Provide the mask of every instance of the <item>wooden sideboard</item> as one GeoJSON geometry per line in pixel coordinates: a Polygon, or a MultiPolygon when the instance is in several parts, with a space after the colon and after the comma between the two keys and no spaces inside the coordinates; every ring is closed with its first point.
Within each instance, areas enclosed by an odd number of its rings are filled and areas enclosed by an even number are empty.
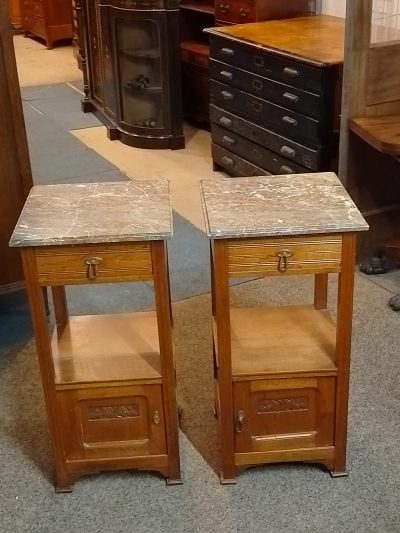
{"type": "Polygon", "coordinates": [[[21,0],[22,24],[24,35],[32,34],[44,40],[48,49],[52,48],[54,42],[72,38],[72,4],[71,0],[21,0]]]}
{"type": "Polygon", "coordinates": [[[8,290],[12,288],[19,288],[23,279],[19,253],[15,250],[9,248],[8,243],[11,234],[32,184],[31,172],[27,142],[13,44],[12,29],[9,22],[5,4],[0,1],[0,144],[0,195],[0,291],[8,290]]]}

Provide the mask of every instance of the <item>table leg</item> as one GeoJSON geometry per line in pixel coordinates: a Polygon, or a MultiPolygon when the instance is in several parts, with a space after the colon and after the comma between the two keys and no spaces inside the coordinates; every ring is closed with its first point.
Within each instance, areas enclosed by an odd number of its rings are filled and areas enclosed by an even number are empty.
{"type": "Polygon", "coordinates": [[[161,371],[163,383],[163,397],[166,425],[166,433],[168,452],[169,467],[168,484],[178,484],[182,483],[181,479],[179,453],[178,424],[178,414],[176,398],[176,383],[175,370],[173,358],[173,347],[170,292],[168,279],[166,246],[164,241],[152,241],[151,246],[155,297],[159,337],[161,364],[161,371]]]}
{"type": "Polygon", "coordinates": [[[42,289],[39,285],[37,278],[36,263],[34,254],[31,249],[27,248],[22,250],[21,254],[28,298],[36,344],[39,364],[50,431],[50,435],[55,459],[56,475],[57,480],[56,485],[58,491],[70,491],[72,479],[70,475],[66,472],[63,454],[62,439],[61,440],[62,429],[59,425],[59,418],[56,412],[56,398],[54,384],[54,373],[52,356],[45,307],[42,289]]]}
{"type": "Polygon", "coordinates": [[[57,326],[63,326],[67,324],[68,318],[68,312],[66,299],[65,286],[52,286],[51,288],[52,292],[53,304],[56,322],[57,326]]]}
{"type": "Polygon", "coordinates": [[[221,240],[213,240],[213,253],[211,257],[212,267],[213,306],[215,313],[215,319],[217,331],[216,347],[218,354],[218,383],[220,407],[219,425],[220,429],[221,453],[221,484],[228,484],[236,483],[235,476],[234,441],[234,424],[232,378],[231,347],[230,322],[229,287],[227,248],[225,241],[221,240]]]}
{"type": "Polygon", "coordinates": [[[314,280],[314,305],[315,309],[326,309],[327,307],[328,278],[328,274],[322,273],[324,274],[316,274],[314,280]]]}
{"type": "Polygon", "coordinates": [[[356,240],[355,234],[350,233],[343,236],[342,261],[342,270],[339,276],[337,323],[336,341],[337,371],[336,404],[335,423],[335,455],[333,469],[331,473],[332,477],[340,477],[348,475],[346,469],[346,453],[347,431],[348,405],[349,379],[351,344],[353,303],[354,271],[355,262],[356,240]]]}

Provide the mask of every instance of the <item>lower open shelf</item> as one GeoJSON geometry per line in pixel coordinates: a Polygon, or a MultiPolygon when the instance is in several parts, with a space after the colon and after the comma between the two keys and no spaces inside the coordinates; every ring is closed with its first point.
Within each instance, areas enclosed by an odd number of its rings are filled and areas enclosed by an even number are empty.
{"type": "Polygon", "coordinates": [[[306,306],[283,306],[267,308],[231,308],[230,313],[232,370],[233,380],[254,379],[261,378],[266,375],[309,373],[324,375],[334,375],[337,370],[335,363],[336,327],[327,310],[316,310],[312,305],[306,306]]]}
{"type": "Polygon", "coordinates": [[[102,383],[113,382],[141,381],[147,383],[161,383],[160,356],[157,322],[155,310],[147,312],[80,316],[69,317],[67,324],[54,329],[51,343],[55,375],[55,384],[58,389],[83,386],[97,385],[102,383]]]}

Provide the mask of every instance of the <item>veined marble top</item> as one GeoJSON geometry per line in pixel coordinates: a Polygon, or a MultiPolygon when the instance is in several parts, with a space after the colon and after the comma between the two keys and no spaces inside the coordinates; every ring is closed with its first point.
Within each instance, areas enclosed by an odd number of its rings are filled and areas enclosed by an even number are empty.
{"type": "Polygon", "coordinates": [[[207,235],[213,238],[238,238],[248,236],[276,236],[352,232],[368,230],[368,225],[335,174],[329,173],[318,173],[221,179],[201,181],[202,199],[207,235]]]}
{"type": "Polygon", "coordinates": [[[166,179],[154,181],[140,181],[76,184],[39,185],[32,187],[10,241],[10,246],[15,247],[42,246],[72,244],[104,243],[149,240],[159,240],[172,236],[172,218],[170,200],[169,183],[166,179]]]}

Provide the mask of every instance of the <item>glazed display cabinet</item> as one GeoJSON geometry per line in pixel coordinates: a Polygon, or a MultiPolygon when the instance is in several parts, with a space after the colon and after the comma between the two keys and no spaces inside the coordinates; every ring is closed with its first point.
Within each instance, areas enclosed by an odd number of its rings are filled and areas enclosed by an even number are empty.
{"type": "Polygon", "coordinates": [[[178,56],[178,0],[153,0],[137,1],[127,0],[91,1],[83,0],[77,3],[80,51],[84,74],[85,97],[82,104],[84,112],[94,112],[107,127],[110,140],[119,139],[126,144],[143,148],[165,148],[178,149],[184,147],[181,105],[180,74],[178,56]]]}

